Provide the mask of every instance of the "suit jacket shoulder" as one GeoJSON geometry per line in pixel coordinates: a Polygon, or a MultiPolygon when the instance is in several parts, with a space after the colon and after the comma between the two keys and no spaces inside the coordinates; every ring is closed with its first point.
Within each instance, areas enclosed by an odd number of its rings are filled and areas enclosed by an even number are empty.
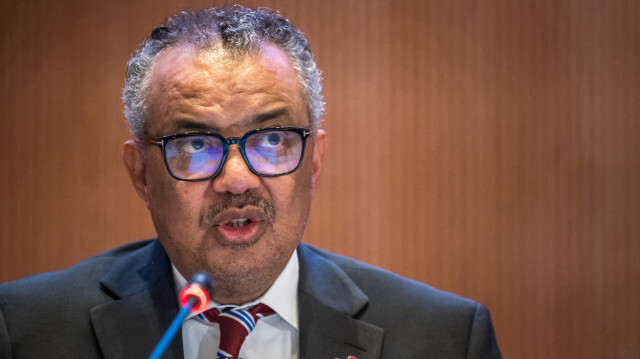
{"type": "Polygon", "coordinates": [[[358,358],[500,358],[488,310],[480,304],[458,296],[347,257],[302,244],[299,248],[300,264],[300,292],[301,351],[311,352],[337,350],[344,351],[338,353],[324,352],[325,357],[345,357],[352,355],[358,358]],[[303,324],[312,327],[322,327],[314,331],[330,333],[323,337],[321,342],[311,338],[304,331],[303,324]],[[335,343],[334,347],[326,343],[335,343]]]}
{"type": "MultiPolygon", "coordinates": [[[[14,281],[0,284],[0,356],[10,358],[60,357],[71,358],[130,358],[148,356],[177,311],[178,307],[169,260],[157,239],[127,244],[87,259],[63,270],[39,274],[14,281]]],[[[181,346],[174,351],[181,353],[181,346]]]]}

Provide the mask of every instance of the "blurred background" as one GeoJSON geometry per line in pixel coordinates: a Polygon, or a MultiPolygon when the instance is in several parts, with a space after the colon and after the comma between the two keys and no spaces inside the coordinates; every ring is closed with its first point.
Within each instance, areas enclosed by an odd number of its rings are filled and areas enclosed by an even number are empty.
{"type": "MultiPolygon", "coordinates": [[[[307,0],[239,1],[240,4],[277,8],[308,36],[323,74],[327,107],[324,125],[331,141],[320,188],[305,236],[306,242],[359,259],[484,303],[490,308],[501,350],[506,358],[640,358],[640,312],[640,2],[633,0],[523,0],[517,1],[411,0],[307,0]]],[[[152,28],[177,11],[227,3],[222,1],[170,0],[52,1],[2,0],[0,29],[0,282],[59,268],[118,245],[156,235],[147,211],[133,189],[120,161],[121,143],[129,138],[120,100],[126,60],[152,28]]]]}

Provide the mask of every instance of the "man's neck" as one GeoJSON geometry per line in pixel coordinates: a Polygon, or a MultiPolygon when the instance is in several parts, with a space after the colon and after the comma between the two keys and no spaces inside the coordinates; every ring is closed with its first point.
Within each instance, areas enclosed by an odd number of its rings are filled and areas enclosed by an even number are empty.
{"type": "MultiPolygon", "coordinates": [[[[217,306],[221,306],[229,304],[244,306],[250,306],[259,302],[265,303],[273,309],[286,321],[296,329],[298,324],[297,301],[297,294],[299,275],[299,266],[297,250],[295,250],[284,269],[269,288],[260,296],[244,301],[234,301],[230,303],[220,302],[214,297],[209,304],[207,309],[217,306]]],[[[172,264],[173,273],[176,285],[176,295],[179,295],[180,291],[189,283],[172,264]]]]}

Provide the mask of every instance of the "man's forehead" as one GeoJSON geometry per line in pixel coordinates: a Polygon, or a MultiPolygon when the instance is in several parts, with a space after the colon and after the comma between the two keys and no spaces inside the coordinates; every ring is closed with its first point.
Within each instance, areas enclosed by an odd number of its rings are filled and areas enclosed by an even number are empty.
{"type": "MultiPolygon", "coordinates": [[[[176,118],[176,113],[197,106],[204,110],[212,110],[210,119],[223,120],[227,113],[215,110],[243,107],[243,99],[252,98],[252,105],[258,105],[265,114],[284,107],[291,115],[298,110],[303,110],[305,119],[307,123],[306,103],[301,84],[298,80],[298,75],[293,66],[293,61],[274,44],[264,43],[255,51],[240,57],[235,54],[231,55],[220,47],[197,48],[190,44],[180,44],[166,50],[158,56],[150,77],[150,85],[149,110],[154,122],[161,118],[176,118]],[[229,106],[233,102],[236,106],[229,106]],[[240,96],[248,94],[252,96],[240,96]]],[[[246,115],[253,116],[258,114],[251,113],[246,115]]],[[[163,127],[169,124],[163,121],[163,127]]]]}
{"type": "Polygon", "coordinates": [[[214,69],[212,64],[219,68],[230,61],[221,49],[212,48],[205,51],[196,48],[190,44],[177,44],[162,51],[158,56],[153,66],[150,76],[150,84],[163,86],[168,84],[179,85],[187,83],[191,85],[201,83],[206,85],[206,76],[210,75],[214,69]]]}
{"type": "Polygon", "coordinates": [[[151,81],[160,77],[173,77],[179,79],[188,74],[202,72],[216,73],[216,70],[225,69],[227,74],[229,69],[242,69],[260,63],[267,63],[271,69],[283,72],[294,70],[294,64],[291,58],[284,53],[277,45],[267,42],[262,42],[253,50],[246,50],[241,53],[227,50],[219,43],[214,43],[205,47],[201,47],[188,43],[181,43],[173,45],[165,49],[158,55],[151,71],[151,81]],[[176,64],[183,64],[193,66],[185,75],[184,68],[176,64]]]}

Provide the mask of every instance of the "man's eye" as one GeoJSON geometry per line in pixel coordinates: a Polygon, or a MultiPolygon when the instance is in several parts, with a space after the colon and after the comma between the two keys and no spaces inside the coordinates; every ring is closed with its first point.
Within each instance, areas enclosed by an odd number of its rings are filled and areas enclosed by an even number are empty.
{"type": "Polygon", "coordinates": [[[280,133],[268,133],[258,137],[254,143],[255,147],[263,149],[275,149],[281,147],[285,144],[285,140],[284,136],[280,133]]]}
{"type": "Polygon", "coordinates": [[[281,139],[279,135],[277,134],[269,134],[266,139],[267,143],[272,146],[277,146],[281,141],[281,139]]]}
{"type": "Polygon", "coordinates": [[[193,139],[187,140],[181,147],[182,151],[190,153],[194,153],[199,152],[205,147],[205,143],[203,139],[199,138],[195,138],[193,139]]]}

